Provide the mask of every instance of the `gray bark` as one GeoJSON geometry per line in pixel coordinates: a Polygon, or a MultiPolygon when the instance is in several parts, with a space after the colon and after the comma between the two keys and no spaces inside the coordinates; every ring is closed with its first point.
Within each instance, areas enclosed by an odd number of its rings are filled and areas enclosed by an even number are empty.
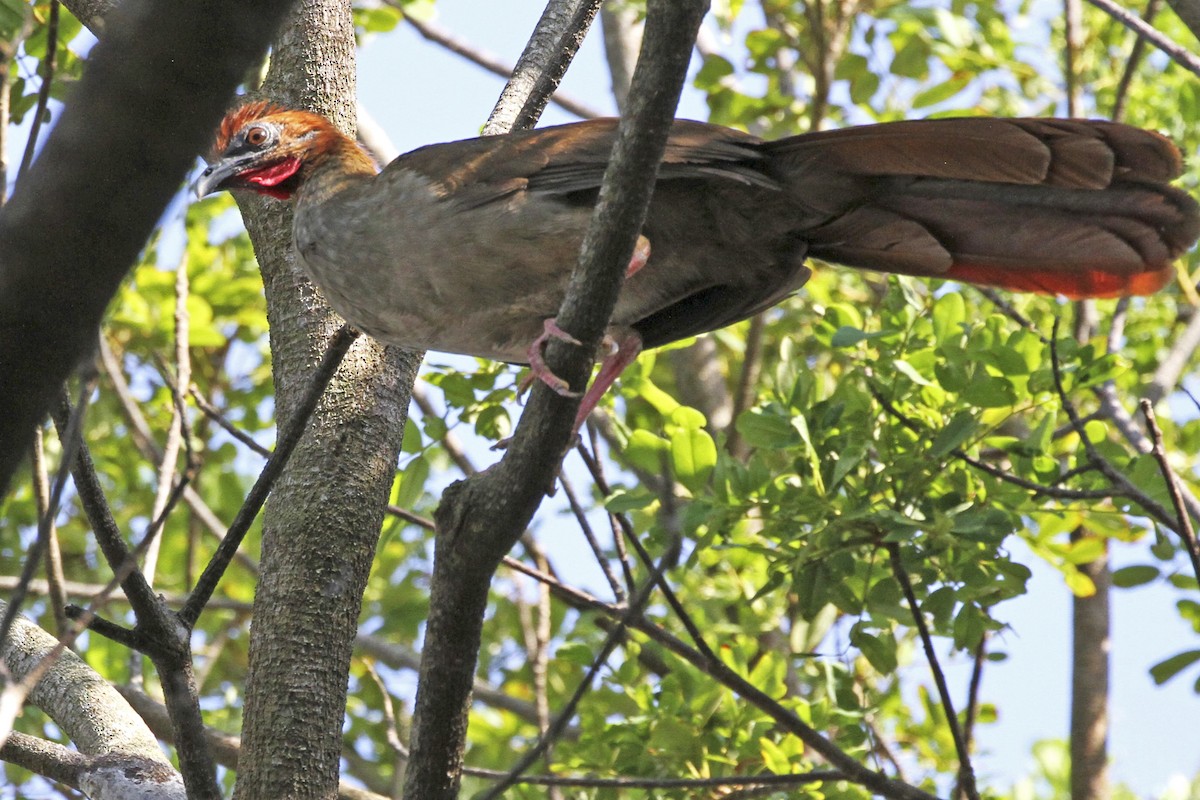
{"type": "MultiPolygon", "coordinates": [[[[28,702],[44,711],[77,747],[78,753],[52,743],[16,734],[0,750],[0,757],[87,792],[95,800],[141,796],[183,800],[184,790],[182,779],[163,754],[153,734],[124,699],[76,654],[63,648],[28,694],[28,702]]],[[[18,614],[8,639],[0,645],[0,657],[10,680],[6,692],[27,679],[58,646],[58,639],[18,614]]],[[[7,606],[0,600],[0,613],[7,606]]]]}
{"type": "MultiPolygon", "coordinates": [[[[235,798],[335,798],[349,664],[362,598],[395,468],[419,354],[389,351],[363,336],[347,355],[271,497],[265,512],[260,582],[255,599],[241,752],[235,798]]],[[[239,198],[264,278],[271,335],[277,420],[285,425],[307,384],[307,375],[341,321],[329,311],[317,289],[299,272],[291,246],[291,207],[261,198],[239,198]]],[[[354,34],[348,0],[304,0],[278,41],[263,94],[271,99],[321,112],[349,131],[354,111],[354,34]]]]}

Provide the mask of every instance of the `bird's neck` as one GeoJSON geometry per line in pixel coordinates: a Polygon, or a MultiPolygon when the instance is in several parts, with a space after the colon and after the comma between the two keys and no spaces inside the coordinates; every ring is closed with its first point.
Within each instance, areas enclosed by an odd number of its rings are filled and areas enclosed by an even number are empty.
{"type": "Polygon", "coordinates": [[[335,136],[330,137],[310,159],[297,199],[300,203],[322,203],[350,187],[375,176],[378,171],[373,159],[355,142],[339,133],[335,136]]]}

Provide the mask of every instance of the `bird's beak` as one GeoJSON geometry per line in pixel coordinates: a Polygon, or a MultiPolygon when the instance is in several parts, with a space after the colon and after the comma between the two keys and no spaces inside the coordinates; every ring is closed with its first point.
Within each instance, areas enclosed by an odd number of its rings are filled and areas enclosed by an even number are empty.
{"type": "Polygon", "coordinates": [[[238,156],[228,157],[208,166],[193,186],[198,199],[225,188],[235,188],[225,184],[234,179],[242,172],[253,164],[257,157],[254,152],[238,156]]]}

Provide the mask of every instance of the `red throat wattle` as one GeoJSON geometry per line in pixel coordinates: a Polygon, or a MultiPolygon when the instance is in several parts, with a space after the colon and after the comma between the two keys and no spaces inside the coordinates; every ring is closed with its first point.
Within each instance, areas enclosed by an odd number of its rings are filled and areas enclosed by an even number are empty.
{"type": "Polygon", "coordinates": [[[245,171],[239,176],[248,186],[263,194],[285,200],[291,197],[292,191],[281,186],[298,172],[301,165],[300,159],[294,156],[290,156],[284,159],[261,168],[245,171]]]}

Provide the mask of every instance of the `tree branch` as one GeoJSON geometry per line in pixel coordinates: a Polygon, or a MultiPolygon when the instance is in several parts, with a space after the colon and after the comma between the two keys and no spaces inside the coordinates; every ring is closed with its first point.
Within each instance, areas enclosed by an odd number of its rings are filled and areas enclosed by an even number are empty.
{"type": "MultiPolygon", "coordinates": [[[[153,784],[163,798],[180,798],[184,796],[182,781],[161,751],[155,738],[121,696],[77,655],[61,647],[57,639],[19,614],[8,639],[0,644],[0,655],[11,686],[24,682],[36,670],[46,670],[28,694],[29,702],[42,709],[70,739],[84,756],[106,756],[110,759],[103,763],[90,759],[79,761],[77,777],[82,778],[86,767],[103,766],[107,769],[121,766],[152,765],[151,772],[131,775],[133,779],[153,784]]],[[[33,758],[49,759],[64,769],[72,768],[57,746],[37,747],[25,737],[19,737],[14,748],[0,751],[6,761],[18,756],[26,766],[34,767],[33,758]]],[[[53,768],[45,763],[38,771],[46,775],[53,768]]],[[[105,773],[94,780],[116,778],[105,773]]],[[[7,605],[0,600],[0,609],[7,605]]]]}
{"type": "Polygon", "coordinates": [[[168,0],[126,0],[109,18],[104,39],[91,51],[86,70],[40,154],[0,213],[0,385],[23,387],[0,397],[0,495],[4,494],[31,438],[32,428],[42,420],[67,376],[93,351],[100,317],[196,155],[203,148],[243,73],[263,53],[290,0],[222,0],[181,6],[168,0]],[[71,220],[71,225],[50,225],[51,220],[71,220]]]}
{"type": "Polygon", "coordinates": [[[573,59],[601,4],[601,0],[550,0],[515,67],[483,131],[484,136],[532,127],[537,121],[573,59]]]}
{"type": "MultiPolygon", "coordinates": [[[[442,47],[491,73],[507,80],[515,74],[516,68],[493,55],[476,47],[435,23],[406,16],[405,20],[425,39],[442,47]]],[[[548,96],[548,101],[583,119],[589,119],[605,116],[602,112],[568,95],[555,91],[548,96]]],[[[389,4],[403,9],[403,4],[398,0],[388,0],[389,4]]]]}
{"type": "MultiPolygon", "coordinates": [[[[432,800],[456,797],[461,774],[470,688],[478,653],[489,584],[498,562],[518,539],[555,477],[578,403],[538,386],[534,390],[505,457],[498,465],[447,490],[437,513],[438,528],[428,624],[413,723],[412,750],[404,796],[432,800]]],[[[623,119],[597,207],[557,322],[586,344],[578,353],[552,342],[546,355],[549,368],[572,385],[582,385],[589,375],[593,355],[610,316],[643,219],[685,75],[696,30],[706,8],[706,3],[651,3],[647,26],[662,26],[648,32],[631,94],[630,111],[623,119]]],[[[582,25],[545,38],[559,42],[580,37],[582,25]]],[[[502,107],[540,108],[538,101],[504,103],[502,107]]],[[[490,129],[504,116],[499,107],[490,129]]],[[[527,111],[513,113],[512,118],[527,119],[527,111]]],[[[527,53],[541,40],[541,27],[527,53]]]]}
{"type": "MultiPolygon", "coordinates": [[[[1143,37],[1151,44],[1160,50],[1185,69],[1200,76],[1200,59],[1183,46],[1172,40],[1151,26],[1136,14],[1122,7],[1113,0],[1087,0],[1093,5],[1100,9],[1131,30],[1143,37]]],[[[1183,5],[1182,0],[1177,0],[1172,6],[1183,5]]]]}

